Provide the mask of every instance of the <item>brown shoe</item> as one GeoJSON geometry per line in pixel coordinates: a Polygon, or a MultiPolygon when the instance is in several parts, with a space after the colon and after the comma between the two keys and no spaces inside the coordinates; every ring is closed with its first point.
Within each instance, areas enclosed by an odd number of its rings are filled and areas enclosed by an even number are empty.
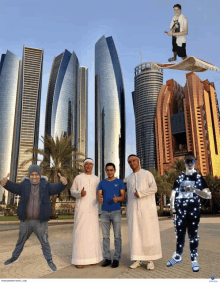
{"type": "Polygon", "coordinates": [[[76,265],[76,268],[83,268],[85,266],[83,265],[76,265]]]}

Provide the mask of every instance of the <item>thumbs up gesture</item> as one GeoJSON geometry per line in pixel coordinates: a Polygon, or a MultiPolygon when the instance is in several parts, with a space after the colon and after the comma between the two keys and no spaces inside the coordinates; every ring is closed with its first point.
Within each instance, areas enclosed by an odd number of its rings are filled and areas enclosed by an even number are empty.
{"type": "Polygon", "coordinates": [[[68,183],[66,178],[64,177],[63,177],[59,172],[58,175],[60,179],[60,181],[61,181],[63,185],[67,185],[67,183],[68,183]]]}
{"type": "Polygon", "coordinates": [[[136,188],[135,190],[134,197],[135,195],[138,199],[139,197],[137,190],[136,188]]]}
{"type": "Polygon", "coordinates": [[[117,203],[118,202],[118,198],[114,195],[113,201],[115,202],[113,203],[117,203]]]}
{"type": "Polygon", "coordinates": [[[84,190],[84,186],[81,192],[81,196],[84,197],[86,195],[86,191],[84,190]]]}
{"type": "Polygon", "coordinates": [[[1,180],[1,185],[4,187],[6,184],[10,175],[9,172],[6,177],[1,180]]]}

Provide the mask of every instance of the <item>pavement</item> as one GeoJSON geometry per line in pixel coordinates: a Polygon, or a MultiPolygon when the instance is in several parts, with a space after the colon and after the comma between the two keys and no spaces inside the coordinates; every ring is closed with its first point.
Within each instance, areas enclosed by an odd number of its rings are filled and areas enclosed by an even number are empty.
{"type": "MultiPolygon", "coordinates": [[[[0,230],[1,243],[0,248],[0,278],[4,279],[9,278],[23,279],[34,278],[42,279],[55,278],[117,278],[119,279],[132,278],[203,278],[210,279],[210,275],[215,275],[215,278],[220,278],[220,217],[208,218],[201,218],[199,229],[199,233],[200,239],[198,251],[198,259],[200,266],[200,271],[196,273],[192,272],[190,258],[188,237],[187,236],[183,256],[183,262],[170,268],[166,267],[166,263],[172,256],[175,249],[176,241],[173,222],[170,218],[159,218],[159,222],[163,257],[161,259],[154,261],[155,267],[153,271],[146,270],[146,262],[143,262],[142,266],[136,269],[130,269],[129,267],[132,262],[130,260],[127,219],[122,217],[122,253],[119,267],[113,269],[110,267],[101,267],[101,263],[94,266],[86,266],[81,269],[77,269],[71,262],[72,252],[73,220],[68,220],[68,223],[55,220],[49,222],[49,242],[52,250],[53,260],[57,267],[58,272],[51,272],[43,256],[40,244],[36,236],[33,233],[27,241],[18,261],[11,265],[6,267],[3,265],[4,261],[10,258],[18,238],[18,229],[10,230],[11,229],[0,230]],[[59,225],[54,224],[59,223],[59,225]]],[[[112,256],[114,252],[114,240],[112,228],[110,236],[111,241],[110,245],[112,256]]],[[[6,228],[8,224],[0,224],[6,228]]],[[[102,236],[100,226],[100,236],[102,236]]]]}

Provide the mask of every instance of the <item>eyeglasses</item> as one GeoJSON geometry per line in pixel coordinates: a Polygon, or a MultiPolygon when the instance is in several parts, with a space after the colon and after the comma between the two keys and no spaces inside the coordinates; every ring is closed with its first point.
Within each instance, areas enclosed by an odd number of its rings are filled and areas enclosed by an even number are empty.
{"type": "Polygon", "coordinates": [[[186,158],[185,163],[188,164],[190,163],[195,164],[195,160],[193,159],[187,159],[186,158]]]}

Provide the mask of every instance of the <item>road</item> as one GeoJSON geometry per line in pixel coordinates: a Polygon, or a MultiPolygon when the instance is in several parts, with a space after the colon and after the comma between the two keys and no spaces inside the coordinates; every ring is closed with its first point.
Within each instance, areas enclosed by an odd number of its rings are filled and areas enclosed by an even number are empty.
{"type": "MultiPolygon", "coordinates": [[[[197,274],[192,272],[189,254],[189,245],[187,236],[183,256],[183,262],[173,267],[167,268],[166,263],[171,257],[175,249],[175,241],[176,241],[173,224],[171,219],[159,221],[160,228],[163,258],[155,261],[155,271],[150,271],[146,270],[146,262],[139,268],[132,270],[128,267],[131,263],[129,255],[128,227],[126,219],[122,219],[122,255],[119,267],[114,269],[110,267],[103,268],[100,264],[93,266],[87,266],[82,269],[78,269],[71,264],[73,228],[73,223],[67,224],[49,225],[49,240],[51,247],[54,262],[58,268],[58,272],[52,273],[49,269],[42,253],[41,247],[38,240],[33,233],[26,243],[18,262],[6,267],[3,265],[4,261],[11,257],[11,254],[14,249],[18,236],[18,229],[11,225],[11,229],[0,232],[1,239],[0,252],[0,278],[205,278],[210,279],[210,275],[214,275],[218,278],[220,278],[220,218],[216,217],[214,218],[202,218],[200,223],[199,230],[200,242],[198,252],[198,258],[200,265],[200,270],[197,274]]],[[[114,243],[113,232],[111,229],[111,248],[113,256],[114,243]]],[[[7,224],[1,224],[0,226],[9,225],[7,224]]],[[[100,237],[101,235],[101,227],[100,229],[100,237]]]]}

